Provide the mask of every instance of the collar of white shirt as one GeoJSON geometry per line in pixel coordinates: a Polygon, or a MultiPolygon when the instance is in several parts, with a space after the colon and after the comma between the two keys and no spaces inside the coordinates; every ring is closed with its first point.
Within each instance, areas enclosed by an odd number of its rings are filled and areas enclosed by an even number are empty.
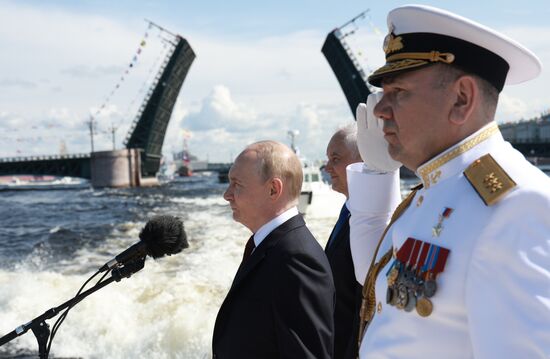
{"type": "Polygon", "coordinates": [[[254,235],[254,243],[257,248],[263,240],[275,229],[282,224],[291,218],[299,214],[297,207],[292,207],[284,212],[278,216],[274,218],[259,228],[257,232],[254,235]]]}

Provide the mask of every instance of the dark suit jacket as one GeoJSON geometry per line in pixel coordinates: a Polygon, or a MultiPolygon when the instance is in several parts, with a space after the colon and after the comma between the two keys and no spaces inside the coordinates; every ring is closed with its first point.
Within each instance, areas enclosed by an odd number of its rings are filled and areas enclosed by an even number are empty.
{"type": "Polygon", "coordinates": [[[334,359],[357,359],[358,345],[357,343],[359,326],[359,314],[361,303],[361,291],[362,287],[357,283],[350,249],[349,230],[349,222],[346,222],[332,242],[328,243],[325,252],[331,265],[336,291],[335,323],[334,354],[334,359]]]}
{"type": "Polygon", "coordinates": [[[218,313],[213,334],[213,357],[217,359],[263,359],[276,358],[317,359],[332,358],[333,346],[333,316],[335,297],[335,291],[329,263],[322,249],[307,228],[301,215],[297,215],[285,222],[269,234],[239,268],[232,285],[218,313]]]}

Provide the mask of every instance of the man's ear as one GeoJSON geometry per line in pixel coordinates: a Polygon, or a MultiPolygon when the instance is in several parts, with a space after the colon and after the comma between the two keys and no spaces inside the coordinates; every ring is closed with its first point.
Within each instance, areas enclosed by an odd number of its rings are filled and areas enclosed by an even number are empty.
{"type": "Polygon", "coordinates": [[[477,82],[472,76],[465,75],[458,78],[452,86],[453,96],[453,102],[448,119],[455,125],[462,125],[468,121],[471,118],[479,100],[479,88],[477,82]]]}
{"type": "Polygon", "coordinates": [[[274,200],[278,199],[282,194],[283,186],[282,180],[278,178],[273,178],[270,182],[270,188],[269,186],[270,193],[270,197],[274,200]]]}

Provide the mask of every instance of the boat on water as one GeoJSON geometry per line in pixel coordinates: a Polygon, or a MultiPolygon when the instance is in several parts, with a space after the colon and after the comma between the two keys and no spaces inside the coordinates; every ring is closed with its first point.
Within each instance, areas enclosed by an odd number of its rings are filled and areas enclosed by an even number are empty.
{"type": "Polygon", "coordinates": [[[218,173],[218,181],[221,183],[229,183],[229,168],[225,169],[221,169],[218,173]]]}
{"type": "Polygon", "coordinates": [[[543,171],[543,172],[549,176],[550,176],[550,164],[546,164],[548,165],[539,165],[538,168],[543,171]]]}
{"type": "Polygon", "coordinates": [[[322,218],[337,218],[346,199],[344,195],[333,190],[329,181],[325,179],[319,167],[302,161],[303,181],[299,202],[298,209],[300,213],[307,217],[322,218]]]}
{"type": "Polygon", "coordinates": [[[45,176],[4,176],[0,178],[0,191],[27,190],[60,190],[77,189],[88,188],[90,185],[89,181],[84,179],[69,177],[45,176]]]}
{"type": "Polygon", "coordinates": [[[333,190],[331,185],[329,176],[323,176],[321,168],[300,155],[300,151],[295,144],[295,139],[299,134],[299,130],[289,130],[287,133],[291,140],[291,148],[298,156],[302,164],[303,180],[298,207],[299,212],[306,217],[323,218],[337,218],[346,199],[344,195],[333,190]]]}

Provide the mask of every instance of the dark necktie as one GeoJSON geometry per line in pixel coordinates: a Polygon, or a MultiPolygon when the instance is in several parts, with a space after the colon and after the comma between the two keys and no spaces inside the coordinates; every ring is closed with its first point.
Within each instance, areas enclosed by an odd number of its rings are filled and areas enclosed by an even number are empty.
{"type": "Polygon", "coordinates": [[[243,263],[249,258],[253,251],[255,247],[254,236],[252,235],[247,242],[245,248],[243,255],[242,263],[243,263]]]}
{"type": "Polygon", "coordinates": [[[327,244],[327,248],[328,248],[333,245],[335,240],[337,237],[339,233],[346,223],[347,222],[349,221],[350,213],[345,204],[344,204],[342,208],[338,219],[327,244]]]}

